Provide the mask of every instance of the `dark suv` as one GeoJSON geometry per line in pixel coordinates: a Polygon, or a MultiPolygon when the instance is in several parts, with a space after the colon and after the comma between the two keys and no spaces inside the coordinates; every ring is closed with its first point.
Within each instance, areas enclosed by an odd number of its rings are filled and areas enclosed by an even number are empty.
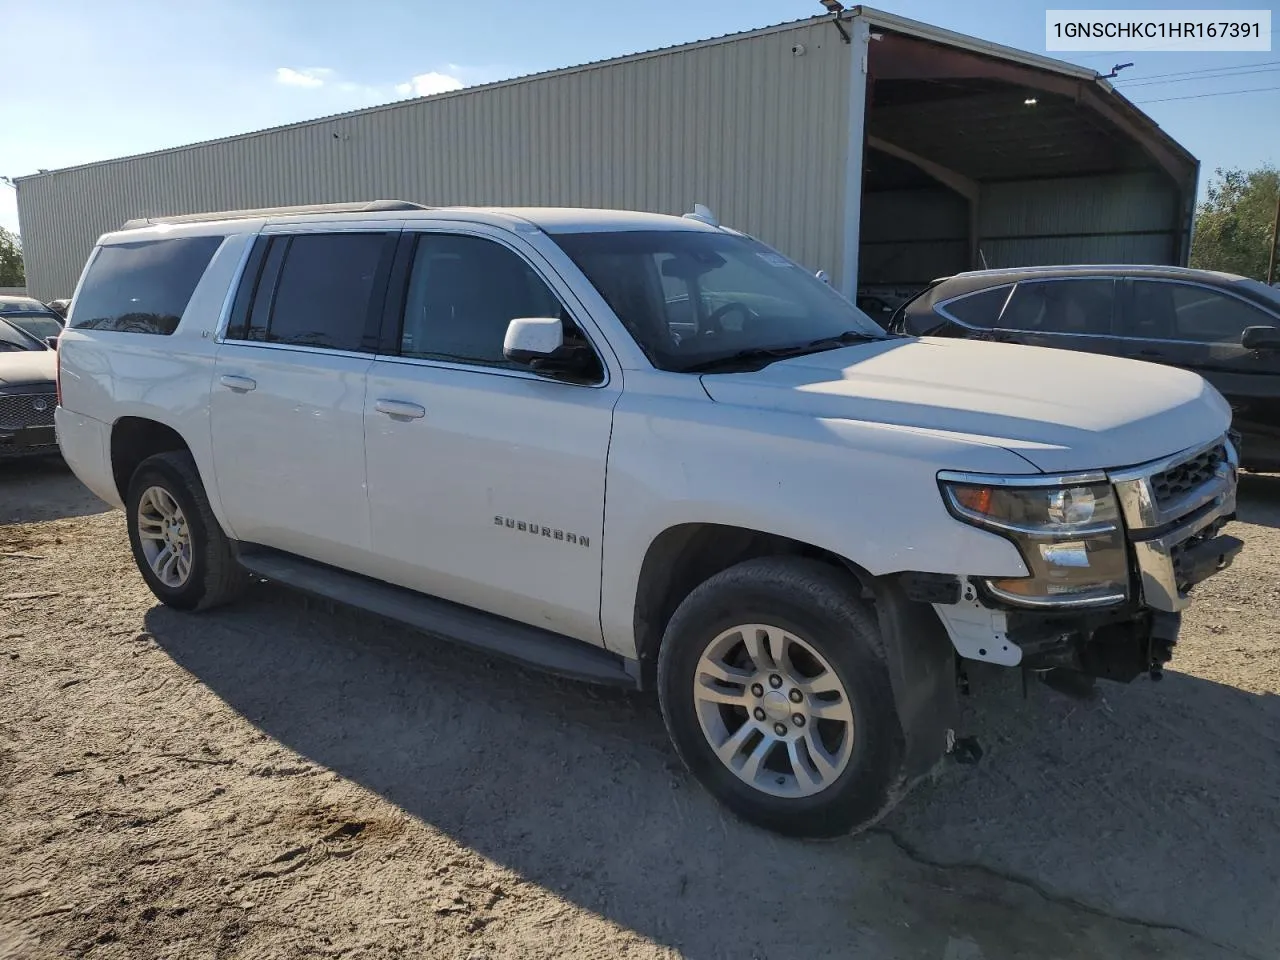
{"type": "Polygon", "coordinates": [[[1233,427],[1243,435],[1242,466],[1259,471],[1280,471],[1280,291],[1241,276],[1173,267],[1128,265],[1032,267],[969,272],[938,280],[898,309],[888,325],[892,331],[914,336],[947,336],[1004,341],[1112,355],[1178,366],[1201,374],[1225,396],[1233,409],[1233,427]]]}

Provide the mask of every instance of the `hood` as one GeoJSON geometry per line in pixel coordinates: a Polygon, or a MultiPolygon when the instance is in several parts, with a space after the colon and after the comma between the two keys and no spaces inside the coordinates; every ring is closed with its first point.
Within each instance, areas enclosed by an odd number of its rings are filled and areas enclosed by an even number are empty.
{"type": "Polygon", "coordinates": [[[776,362],[759,371],[702,376],[705,391],[717,402],[795,412],[821,418],[852,420],[964,435],[1008,448],[1045,473],[1072,472],[1139,464],[1215,438],[1228,429],[1231,411],[1219,393],[1197,374],[1169,367],[1088,353],[950,338],[902,338],[857,345],[776,362]]]}
{"type": "Polygon", "coordinates": [[[32,350],[29,351],[0,352],[0,386],[29,384],[47,382],[54,383],[57,373],[57,352],[52,350],[32,350]]]}

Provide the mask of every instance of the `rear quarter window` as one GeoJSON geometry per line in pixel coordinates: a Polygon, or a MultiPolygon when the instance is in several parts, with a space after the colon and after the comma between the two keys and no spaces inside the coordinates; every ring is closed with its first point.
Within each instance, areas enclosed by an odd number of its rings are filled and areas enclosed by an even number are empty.
{"type": "Polygon", "coordinates": [[[74,328],[166,335],[174,332],[201,277],[224,238],[218,236],[139,241],[103,246],[94,259],[76,299],[70,325],[74,328]]]}
{"type": "Polygon", "coordinates": [[[1011,285],[1004,285],[959,297],[945,302],[938,307],[936,312],[969,326],[985,329],[997,326],[1011,290],[1011,285]]]}

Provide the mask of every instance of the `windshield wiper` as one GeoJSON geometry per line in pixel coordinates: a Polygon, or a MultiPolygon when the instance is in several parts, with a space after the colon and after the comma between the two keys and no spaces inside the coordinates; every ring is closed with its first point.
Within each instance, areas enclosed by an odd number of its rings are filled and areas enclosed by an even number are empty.
{"type": "Polygon", "coordinates": [[[834,336],[821,338],[802,345],[754,348],[744,349],[728,355],[694,363],[680,369],[684,372],[710,372],[724,368],[742,365],[750,366],[758,364],[755,370],[775,361],[842,347],[857,343],[890,339],[887,335],[850,330],[834,336]]]}
{"type": "Polygon", "coordinates": [[[792,347],[751,348],[693,363],[680,368],[681,372],[711,372],[727,367],[745,366],[757,369],[781,359],[802,355],[810,351],[809,346],[794,346],[792,347]]]}
{"type": "Polygon", "coordinates": [[[820,338],[809,342],[808,348],[835,348],[858,343],[891,339],[883,333],[873,333],[857,330],[849,330],[832,337],[820,338]]]}

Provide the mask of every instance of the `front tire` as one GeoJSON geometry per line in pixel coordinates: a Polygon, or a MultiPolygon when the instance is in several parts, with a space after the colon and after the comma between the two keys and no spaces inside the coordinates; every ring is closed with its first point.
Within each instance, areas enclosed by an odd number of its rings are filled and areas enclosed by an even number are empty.
{"type": "Polygon", "coordinates": [[[156,597],[166,605],[183,610],[205,610],[237,599],[249,579],[235,557],[230,543],[213,514],[195,463],[190,453],[173,451],[155,455],[141,462],[130,481],[126,502],[128,533],[133,556],[146,583],[156,597]]]}
{"type": "Polygon", "coordinates": [[[903,792],[903,738],[876,618],[858,598],[856,581],[842,571],[816,561],[794,558],[767,558],[744,562],[717,575],[696,588],[677,609],[665,632],[658,663],[658,690],[667,731],[686,766],[713,795],[743,819],[776,832],[801,837],[831,837],[866,828],[888,812],[903,792]]]}

